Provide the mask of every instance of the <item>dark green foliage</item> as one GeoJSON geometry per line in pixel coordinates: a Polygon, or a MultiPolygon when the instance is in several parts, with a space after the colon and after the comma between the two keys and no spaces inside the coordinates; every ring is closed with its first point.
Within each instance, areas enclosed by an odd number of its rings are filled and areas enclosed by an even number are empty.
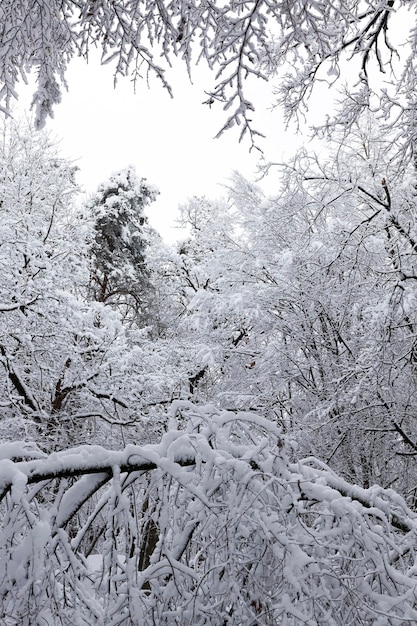
{"type": "Polygon", "coordinates": [[[127,317],[142,321],[147,317],[151,287],[145,257],[145,252],[151,233],[147,218],[144,214],[145,207],[155,200],[157,193],[145,180],[138,177],[133,166],[129,167],[113,174],[108,181],[100,185],[97,192],[90,202],[90,208],[94,222],[91,255],[92,262],[91,285],[94,300],[115,306],[127,317]]]}

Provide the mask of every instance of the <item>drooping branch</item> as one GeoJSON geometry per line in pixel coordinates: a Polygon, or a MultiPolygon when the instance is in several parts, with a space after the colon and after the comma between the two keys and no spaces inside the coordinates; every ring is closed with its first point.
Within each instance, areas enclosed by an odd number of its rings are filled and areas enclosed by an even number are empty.
{"type": "MultiPolygon", "coordinates": [[[[407,97],[415,91],[415,38],[405,36],[404,46],[391,43],[389,32],[391,17],[413,3],[369,0],[364,9],[360,2],[329,2],[247,0],[226,4],[209,0],[181,0],[177,2],[93,2],[85,0],[62,0],[55,11],[46,0],[33,3],[3,0],[0,69],[0,109],[10,114],[11,100],[17,97],[16,86],[31,70],[37,74],[37,88],[33,99],[38,125],[42,125],[60,99],[68,64],[77,55],[88,59],[91,48],[101,49],[101,63],[114,63],[115,77],[131,75],[133,82],[153,74],[172,96],[172,87],[166,74],[175,58],[183,59],[190,75],[192,63],[204,59],[215,73],[217,84],[205,92],[209,94],[208,105],[221,101],[225,110],[234,108],[219,134],[230,127],[240,125],[240,137],[248,133],[252,146],[260,134],[253,126],[254,106],[248,98],[248,77],[269,81],[283,68],[287,75],[279,76],[279,93],[288,117],[297,116],[318,82],[325,80],[330,84],[343,82],[342,60],[358,60],[358,83],[368,95],[370,91],[369,79],[372,71],[385,75],[378,92],[374,87],[378,108],[385,113],[392,106],[402,107],[405,120],[408,115],[399,95],[407,97]],[[396,77],[394,62],[398,57],[398,67],[407,69],[396,77]],[[391,79],[392,89],[388,96],[386,86],[391,79]],[[158,57],[163,59],[164,67],[157,62],[158,57]]],[[[355,103],[352,114],[344,116],[343,120],[350,129],[357,119],[358,111],[370,106],[369,97],[360,98],[360,93],[351,95],[355,103]]],[[[403,141],[410,129],[404,124],[403,141]]]]}
{"type": "MultiPolygon", "coordinates": [[[[123,461],[120,455],[119,463],[116,455],[114,462],[97,460],[99,453],[96,446],[92,446],[92,455],[96,458],[88,463],[84,463],[83,454],[81,453],[78,458],[72,458],[66,463],[65,456],[61,457],[55,467],[54,464],[54,458],[50,464],[48,460],[41,462],[24,462],[16,464],[16,469],[23,472],[27,478],[27,483],[31,484],[49,480],[105,473],[110,477],[113,475],[114,467],[118,467],[121,473],[127,473],[151,471],[161,466],[157,461],[153,461],[135,454],[133,456],[134,460],[127,459],[123,461]]],[[[181,467],[187,467],[195,464],[195,458],[185,456],[174,459],[174,463],[181,467]]]]}
{"type": "MultiPolygon", "coordinates": [[[[201,453],[197,453],[197,448],[203,446],[204,438],[197,444],[186,437],[180,453],[172,455],[168,449],[163,453],[158,445],[141,446],[129,446],[123,451],[115,452],[96,446],[83,446],[60,453],[54,453],[46,458],[13,463],[13,470],[10,472],[10,460],[0,461],[0,502],[17,481],[33,484],[55,480],[82,477],[71,488],[77,496],[69,496],[71,506],[65,507],[64,518],[60,514],[61,526],[67,522],[75,512],[70,508],[74,503],[75,511],[115,475],[147,472],[159,469],[185,485],[189,482],[186,474],[181,469],[201,464],[201,453]],[[91,481],[82,480],[91,475],[91,481]],[[2,472],[2,462],[6,464],[2,472]]],[[[296,466],[289,466],[294,476],[298,473],[304,476],[303,492],[308,499],[315,500],[330,497],[326,491],[317,490],[316,481],[325,481],[327,485],[326,489],[334,491],[334,496],[342,496],[358,502],[366,509],[380,510],[380,514],[387,515],[387,502],[377,495],[374,488],[366,489],[353,485],[337,476],[315,458],[302,461],[296,466]],[[319,466],[318,470],[312,467],[312,463],[319,466]]],[[[261,462],[255,462],[243,448],[241,454],[236,448],[233,457],[246,465],[248,476],[262,473],[261,462]]],[[[401,517],[395,510],[389,510],[389,516],[391,525],[401,532],[410,532],[414,527],[414,522],[401,517]]],[[[211,506],[204,496],[194,493],[207,506],[211,506]]],[[[208,445],[209,455],[215,459],[216,451],[208,445]]],[[[195,490],[189,485],[187,489],[195,490]]],[[[399,425],[394,424],[397,430],[399,425]]]]}
{"type": "Polygon", "coordinates": [[[82,446],[41,459],[15,463],[8,459],[0,463],[0,484],[13,486],[1,505],[0,530],[5,541],[0,542],[1,578],[0,613],[6,611],[20,624],[21,607],[35,606],[35,598],[60,600],[65,592],[69,603],[56,602],[57,623],[78,623],[81,614],[85,623],[104,623],[120,613],[127,624],[138,612],[144,626],[171,624],[178,614],[187,615],[187,623],[222,624],[226,615],[241,624],[259,623],[266,614],[274,624],[284,616],[288,623],[322,623],[322,616],[336,624],[373,622],[382,615],[389,623],[416,618],[414,551],[416,516],[395,492],[377,488],[363,489],[348,483],[315,458],[289,463],[290,444],[270,422],[257,415],[219,411],[211,407],[196,407],[184,402],[174,403],[171,428],[157,445],[129,446],[119,453],[96,446],[82,446]],[[186,424],[186,431],[173,428],[177,414],[186,424]],[[31,585],[25,584],[36,566],[37,579],[31,585]],[[63,479],[61,484],[48,484],[46,477],[63,479]],[[42,481],[35,487],[27,489],[25,482],[42,481]]]}

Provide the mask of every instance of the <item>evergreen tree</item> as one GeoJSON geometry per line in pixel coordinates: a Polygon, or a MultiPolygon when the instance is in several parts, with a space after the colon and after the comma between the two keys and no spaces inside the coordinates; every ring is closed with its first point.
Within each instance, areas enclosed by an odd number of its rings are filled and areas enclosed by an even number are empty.
{"type": "Polygon", "coordinates": [[[117,308],[127,320],[142,324],[148,322],[150,317],[151,287],[145,256],[145,250],[153,233],[143,210],[156,199],[157,191],[142,178],[138,177],[133,166],[112,174],[108,181],[101,184],[89,204],[89,208],[94,222],[91,247],[91,286],[93,299],[117,308]]]}

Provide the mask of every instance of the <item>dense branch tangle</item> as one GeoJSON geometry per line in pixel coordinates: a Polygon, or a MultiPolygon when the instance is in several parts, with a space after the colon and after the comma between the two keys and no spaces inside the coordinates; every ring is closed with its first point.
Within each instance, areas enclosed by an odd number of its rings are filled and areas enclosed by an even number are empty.
{"type": "Polygon", "coordinates": [[[295,624],[309,620],[318,624],[331,613],[332,624],[352,624],[376,618],[382,610],[387,620],[416,619],[413,566],[416,520],[400,498],[384,490],[354,488],[313,458],[293,465],[288,458],[292,448],[271,423],[255,415],[220,412],[208,407],[198,409],[189,403],[178,403],[173,407],[172,420],[187,424],[185,430],[171,429],[157,446],[130,446],[120,453],[88,446],[44,456],[37,448],[16,444],[0,447],[2,492],[0,540],[0,611],[7,623],[32,624],[50,617],[54,624],[222,624],[228,615],[232,623],[295,624]],[[351,594],[360,599],[352,608],[351,594]]]}
{"type": "Polygon", "coordinates": [[[219,134],[235,124],[241,125],[241,138],[248,133],[253,144],[259,134],[251,117],[255,107],[248,98],[247,79],[251,77],[268,80],[283,70],[285,75],[279,78],[278,98],[282,103],[288,117],[296,116],[301,106],[306,104],[317,79],[333,83],[341,77],[343,60],[359,59],[359,88],[354,88],[339,118],[350,126],[370,103],[372,88],[369,81],[376,72],[384,75],[384,89],[374,88],[378,106],[388,118],[393,107],[403,116],[404,126],[413,124],[412,115],[415,74],[414,38],[407,34],[409,46],[392,43],[390,37],[391,17],[401,10],[414,7],[415,2],[365,0],[361,3],[356,0],[329,2],[257,0],[234,0],[230,3],[189,0],[170,2],[143,0],[123,0],[115,3],[107,0],[22,1],[5,0],[0,7],[0,98],[8,112],[19,79],[32,69],[37,73],[37,89],[33,99],[38,125],[42,125],[61,98],[60,82],[64,82],[67,65],[74,56],[80,55],[87,58],[92,47],[101,50],[103,63],[114,63],[116,77],[130,75],[135,81],[140,77],[154,75],[171,94],[172,88],[167,73],[174,58],[179,57],[185,62],[190,73],[193,64],[205,60],[216,75],[214,86],[206,89],[209,106],[218,102],[231,111],[219,134]],[[404,76],[397,80],[391,71],[398,56],[396,71],[404,76]],[[387,91],[386,85],[390,82],[393,89],[387,91]]]}

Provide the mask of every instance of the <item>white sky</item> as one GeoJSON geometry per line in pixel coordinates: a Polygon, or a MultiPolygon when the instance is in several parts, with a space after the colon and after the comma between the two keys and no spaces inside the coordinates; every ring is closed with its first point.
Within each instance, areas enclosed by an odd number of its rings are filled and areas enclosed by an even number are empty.
{"type": "MultiPolygon", "coordinates": [[[[226,183],[232,171],[236,170],[252,180],[256,178],[256,167],[260,157],[259,152],[255,150],[249,153],[249,140],[238,143],[238,129],[229,130],[219,140],[213,138],[226,120],[226,114],[219,105],[211,108],[201,103],[208,98],[203,89],[209,89],[214,78],[207,80],[208,73],[198,66],[195,70],[194,85],[190,84],[185,69],[181,65],[173,75],[174,100],[156,81],[149,90],[145,81],[138,81],[135,94],[131,80],[121,79],[113,89],[113,72],[110,66],[100,66],[98,62],[87,64],[83,59],[75,59],[70,66],[67,76],[69,91],[64,94],[61,104],[55,107],[54,119],[48,121],[47,128],[59,141],[63,156],[75,161],[80,169],[77,179],[87,193],[92,193],[100,182],[105,181],[112,172],[131,164],[135,165],[138,173],[160,189],[160,195],[149,211],[151,222],[168,241],[176,240],[178,233],[171,228],[175,221],[178,205],[193,195],[205,195],[215,198],[225,194],[221,186],[226,183]],[[203,74],[207,82],[202,81],[203,74]]],[[[257,128],[267,134],[267,141],[261,140],[265,155],[270,160],[279,161],[285,152],[292,152],[293,137],[284,135],[281,113],[277,110],[271,111],[272,86],[257,80],[252,88],[257,128]]],[[[30,102],[29,89],[21,89],[18,115],[30,102]]],[[[279,181],[270,178],[262,183],[271,193],[279,181]]]]}

